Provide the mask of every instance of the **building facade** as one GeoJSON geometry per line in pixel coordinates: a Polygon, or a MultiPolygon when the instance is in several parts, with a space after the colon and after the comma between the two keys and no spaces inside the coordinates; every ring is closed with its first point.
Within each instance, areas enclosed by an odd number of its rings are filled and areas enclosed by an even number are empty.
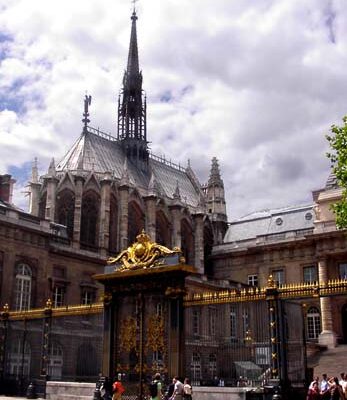
{"type": "Polygon", "coordinates": [[[221,243],[227,227],[227,221],[223,181],[220,174],[217,158],[213,158],[209,180],[205,186],[200,184],[191,166],[183,167],[151,154],[148,147],[147,130],[147,106],[142,87],[142,73],[139,68],[136,27],[137,16],[134,12],[131,18],[132,22],[128,61],[118,102],[118,128],[117,137],[107,135],[89,126],[89,113],[90,97],[86,97],[82,133],[72,147],[56,166],[53,159],[47,173],[39,179],[36,167],[34,165],[30,188],[30,214],[66,226],[73,248],[98,252],[103,256],[116,253],[135,241],[136,236],[143,229],[157,242],[170,247],[179,246],[182,250],[187,262],[195,266],[201,275],[208,269],[206,261],[213,244],[221,243]]]}
{"type": "MultiPolygon", "coordinates": [[[[322,190],[314,192],[312,204],[251,214],[236,221],[227,222],[224,186],[217,158],[213,158],[207,184],[201,184],[189,163],[186,168],[149,153],[147,130],[147,106],[142,87],[142,73],[139,66],[136,25],[137,17],[135,11],[131,18],[131,33],[127,66],[118,103],[118,119],[117,136],[111,136],[89,126],[90,96],[85,97],[82,131],[75,143],[57,164],[52,160],[46,174],[39,177],[37,163],[33,163],[31,179],[29,183],[30,213],[25,213],[11,204],[12,180],[9,175],[0,176],[0,307],[9,306],[10,310],[24,311],[45,306],[47,299],[51,299],[54,307],[76,304],[88,305],[97,302],[102,294],[102,287],[92,279],[92,275],[102,273],[108,256],[118,253],[136,241],[136,236],[143,230],[156,242],[170,248],[181,247],[186,263],[195,267],[196,275],[187,278],[189,287],[197,292],[254,286],[265,287],[270,273],[278,284],[305,282],[321,282],[347,278],[347,247],[345,232],[337,230],[330,205],[342,196],[332,175],[322,190]]],[[[227,361],[220,362],[219,353],[230,361],[240,351],[238,345],[242,342],[242,351],[264,366],[268,364],[268,355],[264,351],[264,338],[259,337],[259,348],[246,347],[251,332],[256,330],[255,317],[260,317],[258,311],[235,306],[225,307],[220,311],[214,306],[191,310],[187,322],[187,342],[190,346],[185,366],[197,380],[207,375],[210,380],[223,373],[227,361]],[[223,333],[228,347],[218,347],[218,342],[211,339],[223,333]],[[201,347],[203,337],[206,343],[201,347]]],[[[340,342],[347,342],[347,297],[341,295],[333,298],[314,296],[304,301],[307,340],[333,346],[340,342]]],[[[76,336],[87,338],[73,357],[66,341],[65,333],[57,328],[50,356],[62,365],[62,354],[70,355],[65,372],[57,367],[54,376],[80,376],[97,374],[98,370],[82,369],[86,362],[82,355],[90,353],[92,338],[98,336],[86,319],[77,323],[76,336]]],[[[12,353],[25,360],[26,352],[23,342],[12,353]]],[[[13,355],[12,372],[18,367],[13,355]]],[[[93,353],[100,354],[95,343],[93,353]]]]}
{"type": "MultiPolygon", "coordinates": [[[[329,206],[341,198],[341,191],[336,184],[336,180],[332,174],[323,189],[313,192],[313,200],[312,204],[266,211],[250,214],[230,224],[223,244],[213,247],[213,276],[218,279],[230,279],[254,286],[264,287],[270,273],[278,285],[315,282],[322,284],[330,280],[343,280],[347,278],[347,244],[345,231],[336,229],[334,214],[329,206]]],[[[338,342],[347,343],[347,296],[327,297],[321,297],[317,296],[305,301],[306,334],[309,341],[315,341],[330,346],[335,346],[338,342]]]]}

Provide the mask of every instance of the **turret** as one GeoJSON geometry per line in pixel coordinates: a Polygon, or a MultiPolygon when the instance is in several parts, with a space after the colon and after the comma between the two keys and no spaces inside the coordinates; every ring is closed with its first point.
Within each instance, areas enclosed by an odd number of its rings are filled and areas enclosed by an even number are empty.
{"type": "Polygon", "coordinates": [[[227,229],[227,221],[226,206],[224,188],[224,184],[221,176],[217,158],[213,156],[211,169],[209,178],[208,183],[204,186],[204,190],[206,199],[206,208],[212,222],[214,229],[214,240],[215,244],[222,243],[224,235],[227,229]]]}
{"type": "Polygon", "coordinates": [[[38,216],[39,214],[39,199],[41,187],[41,183],[39,181],[38,170],[37,159],[36,156],[32,164],[32,166],[31,179],[28,185],[29,187],[29,212],[33,215],[38,216]]]}

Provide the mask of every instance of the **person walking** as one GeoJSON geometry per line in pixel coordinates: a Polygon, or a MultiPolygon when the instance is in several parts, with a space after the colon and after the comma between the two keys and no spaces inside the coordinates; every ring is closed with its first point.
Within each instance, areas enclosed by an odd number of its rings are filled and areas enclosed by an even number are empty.
{"type": "Polygon", "coordinates": [[[330,400],[330,386],[327,379],[327,374],[323,374],[322,377],[322,379],[320,385],[320,391],[321,399],[324,400],[330,400]]]}
{"type": "Polygon", "coordinates": [[[112,381],[107,377],[106,376],[102,384],[101,389],[104,392],[102,396],[103,400],[112,400],[112,396],[113,388],[112,381]]]}
{"type": "Polygon", "coordinates": [[[183,388],[183,399],[186,400],[192,400],[192,396],[193,392],[192,387],[190,383],[190,379],[189,378],[185,378],[183,388]]]}
{"type": "Polygon", "coordinates": [[[162,388],[161,377],[160,373],[156,373],[153,377],[151,384],[150,382],[149,388],[150,396],[151,400],[161,400],[162,388]]]}
{"type": "Polygon", "coordinates": [[[171,400],[182,400],[184,391],[184,386],[177,376],[176,375],[173,379],[174,386],[174,390],[173,394],[170,399],[171,400]]]}
{"type": "Polygon", "coordinates": [[[328,382],[330,385],[330,400],[343,400],[344,398],[344,396],[342,388],[337,377],[331,377],[328,382]]]}
{"type": "Polygon", "coordinates": [[[118,377],[116,377],[112,386],[113,392],[112,400],[120,400],[123,393],[124,393],[125,389],[123,385],[119,376],[121,374],[118,374],[118,377]]]}
{"type": "Polygon", "coordinates": [[[313,381],[312,385],[309,389],[307,395],[306,400],[320,400],[321,397],[319,388],[318,383],[317,381],[313,381]]]}

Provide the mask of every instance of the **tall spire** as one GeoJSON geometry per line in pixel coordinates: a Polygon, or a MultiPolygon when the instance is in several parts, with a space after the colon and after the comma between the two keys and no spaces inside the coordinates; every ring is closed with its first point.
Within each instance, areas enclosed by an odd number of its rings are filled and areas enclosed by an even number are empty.
{"type": "Polygon", "coordinates": [[[137,45],[137,41],[136,20],[138,19],[136,13],[135,8],[131,17],[132,23],[130,42],[129,49],[128,58],[127,71],[128,75],[137,75],[140,73],[139,68],[138,47],[137,45]]]}
{"type": "Polygon", "coordinates": [[[146,99],[142,87],[142,73],[139,68],[139,63],[136,25],[137,17],[135,8],[131,17],[132,23],[127,68],[124,74],[123,81],[123,87],[120,94],[118,104],[118,140],[122,141],[122,146],[127,158],[143,171],[147,171],[149,154],[148,149],[148,145],[146,133],[146,99]]]}

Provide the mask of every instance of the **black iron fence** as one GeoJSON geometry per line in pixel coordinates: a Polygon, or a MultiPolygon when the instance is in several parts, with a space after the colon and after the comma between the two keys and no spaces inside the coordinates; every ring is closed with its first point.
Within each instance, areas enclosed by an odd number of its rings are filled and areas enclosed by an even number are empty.
{"type": "MultiPolygon", "coordinates": [[[[185,343],[181,357],[184,357],[184,376],[189,377],[194,385],[209,386],[265,386],[275,374],[278,378],[288,380],[293,384],[302,385],[305,378],[305,348],[301,304],[287,300],[277,300],[276,306],[267,300],[243,301],[218,304],[207,299],[199,303],[186,303],[184,308],[185,330],[185,343]]],[[[9,394],[25,394],[30,382],[34,382],[38,392],[44,394],[46,380],[86,382],[96,382],[99,378],[102,368],[103,308],[102,303],[91,306],[63,307],[55,309],[50,306],[42,310],[32,310],[24,313],[3,311],[0,325],[0,362],[1,382],[0,393],[9,394]]],[[[169,340],[164,342],[168,349],[163,352],[153,352],[145,355],[145,364],[153,369],[161,371],[167,383],[172,379],[166,373],[167,354],[174,351],[169,340]]],[[[122,370],[121,377],[128,389],[128,395],[136,394],[136,377],[122,370]]]]}

